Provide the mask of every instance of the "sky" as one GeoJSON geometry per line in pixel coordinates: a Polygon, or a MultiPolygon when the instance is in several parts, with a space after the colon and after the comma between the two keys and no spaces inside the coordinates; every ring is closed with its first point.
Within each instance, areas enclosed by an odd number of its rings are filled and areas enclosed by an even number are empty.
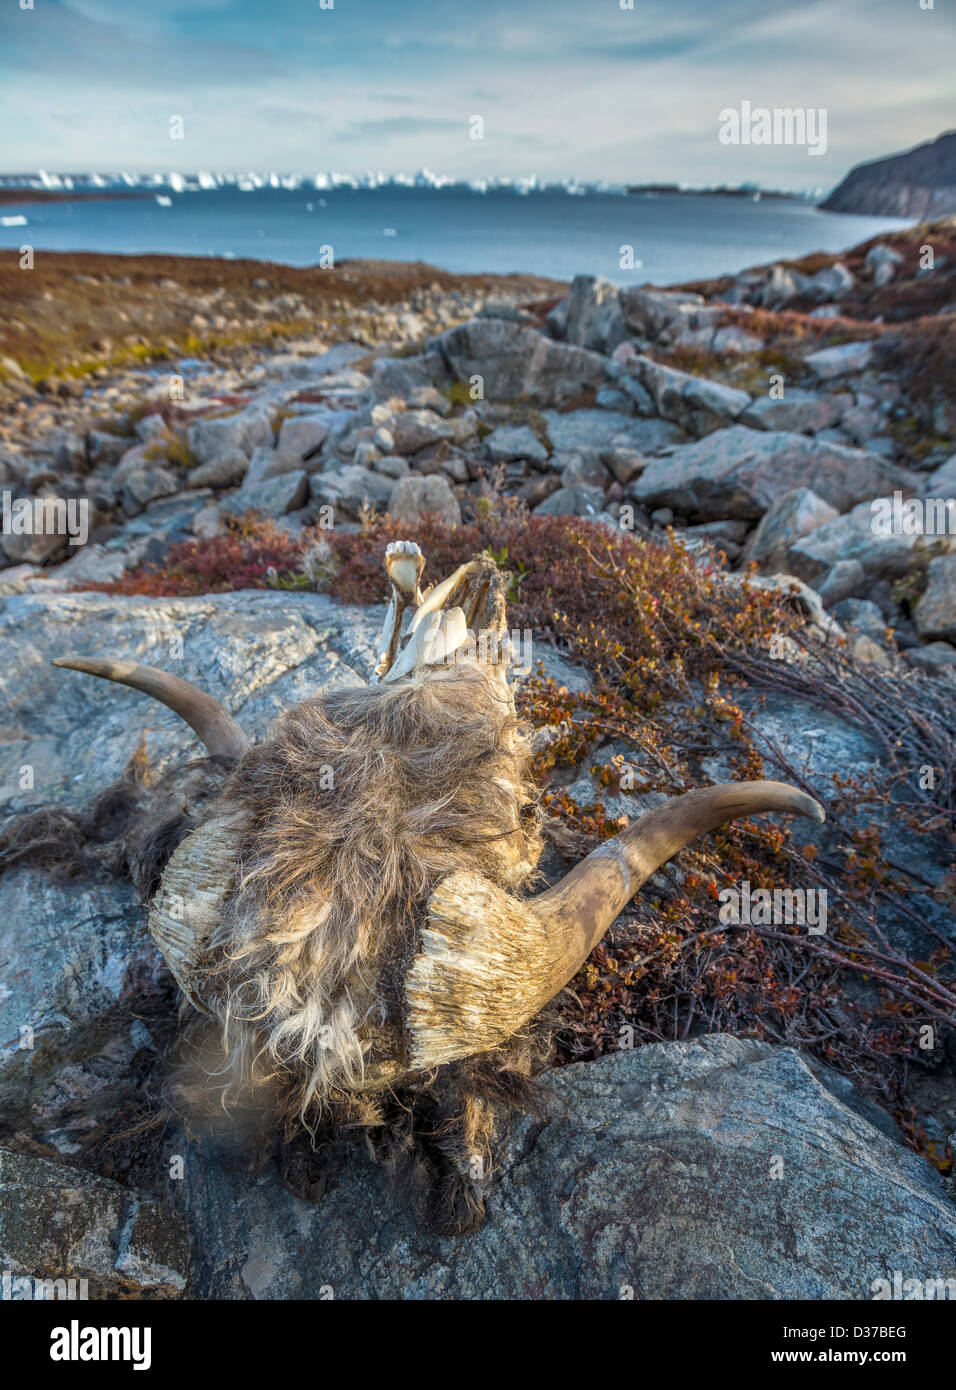
{"type": "Polygon", "coordinates": [[[612,182],[750,183],[790,189],[829,189],[854,164],[912,147],[956,126],[956,5],[953,0],[819,0],[774,4],[761,0],[331,0],[214,0],[4,0],[0,12],[0,167],[6,172],[272,170],[309,176],[323,171],[411,173],[423,167],[459,178],[518,176],[612,182]],[[826,153],[812,157],[804,146],[721,144],[719,113],[744,103],[827,112],[826,153]],[[171,118],[182,117],[182,140],[170,139],[171,118]],[[471,139],[477,115],[485,138],[471,139]]]}

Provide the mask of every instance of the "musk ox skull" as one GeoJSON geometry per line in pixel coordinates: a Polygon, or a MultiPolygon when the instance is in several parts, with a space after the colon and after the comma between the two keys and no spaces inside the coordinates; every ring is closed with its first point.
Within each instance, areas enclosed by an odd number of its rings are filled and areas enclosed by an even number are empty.
{"type": "MultiPolygon", "coordinates": [[[[311,1128],[329,1110],[380,1126],[386,1097],[425,1093],[469,1059],[501,1056],[573,977],[601,937],[648,877],[689,841],[739,816],[781,810],[823,819],[819,804],[793,787],[767,780],[697,789],[640,818],[619,836],[601,844],[552,888],[530,893],[542,847],[526,739],[516,718],[509,668],[504,576],[485,554],[422,593],[424,558],[416,544],[399,541],[386,550],[385,566],[391,590],[378,663],[368,686],[333,689],[286,712],[269,738],[252,747],[231,715],[211,697],[173,675],[123,661],[64,657],[54,663],[130,685],[178,711],[227,775],[200,822],[175,846],[149,904],[149,928],[189,1004],[208,1018],[219,1040],[218,1083],[225,1103],[260,1090],[286,1121],[311,1128]]],[[[472,1115],[454,1160],[462,1169],[482,1124],[472,1115]]],[[[452,1102],[448,1115],[457,1122],[469,1107],[452,1102]]],[[[472,1221],[458,1216],[450,1225],[460,1230],[472,1221]]]]}

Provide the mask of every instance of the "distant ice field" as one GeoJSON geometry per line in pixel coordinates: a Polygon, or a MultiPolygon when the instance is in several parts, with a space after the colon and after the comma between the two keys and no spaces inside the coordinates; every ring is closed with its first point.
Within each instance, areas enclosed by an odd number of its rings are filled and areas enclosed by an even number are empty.
{"type": "Polygon", "coordinates": [[[453,272],[535,273],[562,280],[584,273],[601,275],[619,284],[650,282],[663,285],[735,272],[751,265],[799,257],[815,250],[838,252],[906,222],[822,212],[806,201],[709,196],[629,195],[587,190],[573,195],[559,188],[520,193],[510,190],[473,191],[467,187],[423,188],[396,187],[315,189],[306,185],[293,189],[265,187],[242,192],[237,186],[177,192],[168,187],[123,200],[6,204],[0,209],[0,248],[15,249],[27,243],[39,250],[145,253],[252,258],[302,266],[318,263],[328,246],[336,262],[349,258],[425,261],[453,272]]]}

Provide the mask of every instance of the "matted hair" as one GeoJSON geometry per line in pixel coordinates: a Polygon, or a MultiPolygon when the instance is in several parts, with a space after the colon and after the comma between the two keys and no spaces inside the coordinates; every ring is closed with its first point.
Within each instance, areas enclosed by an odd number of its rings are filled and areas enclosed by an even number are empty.
{"type": "Polygon", "coordinates": [[[222,810],[237,817],[237,874],[208,951],[212,982],[208,1003],[223,1023],[228,1101],[250,1087],[270,1087],[284,1116],[312,1128],[338,1093],[360,1091],[366,1066],[378,1056],[401,1057],[405,1049],[402,983],[419,945],[425,905],[437,882],[456,870],[471,869],[511,892],[528,884],[542,847],[528,774],[529,750],[504,688],[478,666],[466,662],[424,669],[402,684],[337,689],[297,706],[282,717],[272,738],[248,753],[225,789],[222,810]]]}

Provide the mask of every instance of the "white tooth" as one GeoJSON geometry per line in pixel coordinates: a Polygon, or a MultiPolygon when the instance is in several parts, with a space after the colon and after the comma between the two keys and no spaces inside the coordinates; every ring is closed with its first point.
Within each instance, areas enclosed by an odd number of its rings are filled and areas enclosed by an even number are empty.
{"type": "Polygon", "coordinates": [[[435,610],[442,608],[446,600],[465,576],[475,572],[479,567],[474,561],[461,566],[444,581],[437,585],[428,593],[412,618],[409,630],[414,633],[424,617],[435,610]]]}
{"type": "Polygon", "coordinates": [[[390,669],[382,679],[387,682],[396,680],[410,672],[419,665],[424,664],[423,655],[429,639],[432,634],[430,627],[424,626],[412,636],[403,650],[398,656],[390,669]]]}
{"type": "Polygon", "coordinates": [[[406,646],[383,679],[387,682],[396,680],[421,667],[444,661],[469,640],[463,612],[459,607],[444,614],[436,613],[429,616],[409,639],[406,646]]]}
{"type": "MultiPolygon", "coordinates": [[[[437,629],[429,644],[425,664],[432,664],[445,661],[468,640],[468,632],[463,609],[456,607],[442,614],[437,629]]],[[[426,627],[431,630],[431,618],[426,627]]]]}

